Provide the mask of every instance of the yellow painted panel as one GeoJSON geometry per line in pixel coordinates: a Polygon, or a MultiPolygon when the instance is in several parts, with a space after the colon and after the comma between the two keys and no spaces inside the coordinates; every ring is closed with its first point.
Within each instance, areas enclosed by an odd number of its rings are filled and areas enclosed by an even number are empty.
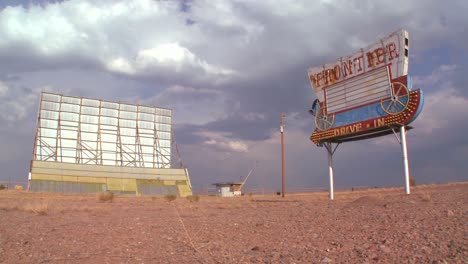
{"type": "Polygon", "coordinates": [[[89,183],[106,183],[106,179],[105,178],[93,177],[78,177],[78,182],[89,183]]]}
{"type": "Polygon", "coordinates": [[[136,181],[135,179],[122,179],[122,191],[135,191],[137,190],[137,186],[136,181]]]}
{"type": "Polygon", "coordinates": [[[176,185],[188,185],[187,180],[177,180],[176,183],[176,185]]]}
{"type": "Polygon", "coordinates": [[[67,182],[77,182],[77,177],[75,176],[62,176],[61,179],[62,177],[62,181],[67,182]]]}
{"type": "Polygon", "coordinates": [[[31,179],[34,180],[40,180],[57,181],[62,181],[62,177],[61,176],[46,174],[32,174],[31,179]]]}
{"type": "Polygon", "coordinates": [[[108,178],[107,181],[107,186],[108,190],[121,190],[122,188],[122,180],[120,179],[108,178]]]}
{"type": "Polygon", "coordinates": [[[191,191],[190,187],[189,187],[186,185],[179,185],[178,187],[179,193],[181,197],[185,197],[191,195],[192,195],[192,191],[191,191]]]}
{"type": "Polygon", "coordinates": [[[164,185],[168,186],[175,185],[176,185],[176,181],[172,180],[165,180],[164,183],[164,185]]]}

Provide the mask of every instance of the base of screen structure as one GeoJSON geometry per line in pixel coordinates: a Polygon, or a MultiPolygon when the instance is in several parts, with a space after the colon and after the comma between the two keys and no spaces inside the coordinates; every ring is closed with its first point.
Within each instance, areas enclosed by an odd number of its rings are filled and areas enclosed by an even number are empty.
{"type": "MultiPolygon", "coordinates": [[[[410,195],[410,183],[409,168],[407,148],[406,129],[404,125],[403,126],[399,126],[400,137],[399,138],[395,129],[399,127],[391,127],[391,129],[401,146],[402,150],[403,162],[405,178],[405,193],[410,195]]],[[[328,156],[329,178],[330,187],[329,192],[329,196],[330,200],[334,200],[334,183],[333,160],[333,156],[341,142],[335,143],[337,142],[323,142],[320,146],[324,146],[327,151],[328,156]]]]}

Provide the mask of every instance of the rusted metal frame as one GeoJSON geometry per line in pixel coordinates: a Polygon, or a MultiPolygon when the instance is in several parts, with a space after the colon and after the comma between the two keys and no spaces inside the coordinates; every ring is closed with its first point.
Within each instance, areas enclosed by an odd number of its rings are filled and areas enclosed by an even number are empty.
{"type": "MultiPolygon", "coordinates": [[[[121,105],[122,104],[118,103],[119,109],[118,108],[117,127],[117,140],[116,144],[118,149],[119,149],[120,159],[120,166],[124,166],[124,163],[122,149],[122,141],[120,131],[121,128],[120,123],[120,117],[121,105]]],[[[118,164],[116,159],[116,165],[118,164]]]]}
{"type": "Polygon", "coordinates": [[[153,149],[154,157],[156,157],[156,159],[155,166],[158,168],[162,168],[162,157],[159,160],[159,156],[162,156],[164,156],[163,155],[160,150],[158,133],[157,124],[158,124],[157,119],[158,113],[157,115],[157,110],[158,109],[154,108],[154,134],[153,141],[154,139],[153,145],[153,149]],[[161,159],[161,163],[160,161],[161,159]]]}
{"type": "Polygon", "coordinates": [[[82,106],[83,98],[80,98],[80,105],[78,116],[77,138],[76,149],[76,155],[75,153],[76,158],[75,162],[79,164],[81,163],[81,164],[83,163],[82,159],[81,136],[81,122],[82,110],[82,106]]]}
{"type": "MultiPolygon", "coordinates": [[[[168,159],[167,156],[168,155],[164,155],[166,154],[162,153],[160,149],[155,151],[157,152],[156,153],[160,156],[161,156],[161,160],[163,160],[162,158],[168,159]]],[[[163,165],[167,165],[171,166],[170,165],[169,163],[164,163],[162,162],[159,164],[163,165]]],[[[163,168],[161,167],[160,167],[158,168],[163,168]]]]}
{"type": "MultiPolygon", "coordinates": [[[[169,157],[165,154],[162,154],[162,158],[164,158],[161,160],[167,159],[165,160],[167,161],[163,162],[163,166],[168,166],[170,169],[171,163],[171,158],[172,152],[171,154],[170,152],[169,157]]],[[[169,139],[169,148],[171,151],[171,139],[169,139]]],[[[168,123],[163,123],[164,121],[161,121],[163,124],[171,125],[172,124],[168,123]]],[[[170,117],[172,123],[172,116],[163,116],[166,117],[170,117]]],[[[169,135],[171,135],[171,132],[170,132],[169,131],[169,135]]],[[[171,130],[172,132],[172,126],[171,126],[171,130]]],[[[160,150],[161,152],[162,153],[162,150],[160,150]]],[[[165,130],[164,132],[166,132],[165,130]]],[[[166,140],[165,138],[164,140],[166,140]]]]}
{"type": "MultiPolygon", "coordinates": [[[[176,143],[175,128],[174,130],[172,123],[171,126],[171,135],[172,139],[171,141],[175,146],[177,156],[179,164],[181,168],[185,168],[184,167],[181,156],[179,150],[177,142],[176,143]]],[[[171,124],[172,122],[172,117],[171,119],[171,124]]],[[[172,156],[172,153],[171,154],[172,156]]]]}
{"type": "MultiPolygon", "coordinates": [[[[144,161],[142,148],[140,139],[139,130],[139,108],[137,105],[136,119],[135,130],[136,128],[135,134],[136,132],[136,140],[135,138],[136,147],[138,150],[138,152],[136,153],[138,156],[139,167],[144,167],[144,161]]],[[[137,166],[136,162],[135,165],[136,166],[137,166]]]]}
{"type": "MultiPolygon", "coordinates": [[[[53,157],[55,157],[56,153],[57,152],[53,150],[55,149],[46,142],[42,140],[42,137],[39,139],[41,143],[42,144],[46,145],[44,146],[51,150],[51,153],[49,154],[48,155],[45,159],[40,159],[46,161],[50,158],[53,157]]],[[[42,153],[42,148],[41,151],[42,153]]]]}
{"type": "MultiPolygon", "coordinates": [[[[41,117],[42,105],[42,101],[43,93],[41,93],[39,104],[38,109],[39,107],[37,122],[35,138],[34,142],[33,155],[33,160],[37,160],[37,145],[40,132],[41,133],[40,129],[41,125],[41,117]]],[[[42,151],[41,146],[39,146],[41,154],[40,152],[41,159],[42,157],[42,151]]],[[[32,169],[33,168],[30,168],[30,172],[32,169]]]]}
{"type": "Polygon", "coordinates": [[[153,162],[152,167],[155,168],[156,168],[157,159],[156,158],[156,133],[157,129],[156,118],[156,108],[154,108],[153,111],[153,142],[152,146],[153,154],[153,162]]]}
{"type": "Polygon", "coordinates": [[[132,163],[136,165],[136,160],[134,156],[132,157],[131,153],[132,154],[136,154],[134,150],[132,150],[127,146],[125,144],[121,144],[121,155],[126,154],[124,155],[128,155],[129,159],[128,158],[128,163],[125,165],[122,166],[128,166],[132,164],[132,163]],[[124,147],[128,149],[128,151],[126,151],[123,149],[124,147]],[[132,159],[133,157],[133,161],[132,159]]]}
{"type": "Polygon", "coordinates": [[[93,154],[92,148],[89,147],[85,142],[81,141],[80,143],[82,148],[83,146],[85,150],[86,150],[93,155],[95,156],[93,157],[92,157],[85,152],[82,152],[82,154],[86,155],[89,159],[84,163],[82,164],[87,164],[91,161],[96,160],[97,162],[98,157],[94,152],[93,154]]]}
{"type": "MultiPolygon", "coordinates": [[[[103,157],[102,148],[101,131],[101,127],[102,107],[102,100],[99,100],[99,105],[98,122],[98,126],[96,148],[96,164],[104,165],[103,164],[103,160],[102,155],[103,157]],[[97,158],[98,156],[99,158],[99,159],[97,158]]],[[[116,154],[116,161],[117,159],[117,152],[116,154]]]]}
{"type": "Polygon", "coordinates": [[[60,143],[60,161],[63,162],[62,153],[61,145],[62,147],[61,140],[61,114],[62,106],[63,96],[60,96],[59,108],[58,113],[58,122],[56,130],[57,131],[56,146],[55,161],[58,161],[59,141],[60,143]]]}

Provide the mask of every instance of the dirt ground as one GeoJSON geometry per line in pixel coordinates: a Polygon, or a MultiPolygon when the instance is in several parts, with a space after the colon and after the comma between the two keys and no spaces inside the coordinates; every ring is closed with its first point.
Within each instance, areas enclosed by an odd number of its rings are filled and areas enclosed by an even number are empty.
{"type": "Polygon", "coordinates": [[[467,245],[468,239],[468,182],[456,184],[420,186],[414,187],[411,195],[405,195],[402,188],[382,189],[348,192],[335,192],[335,201],[329,201],[326,193],[292,194],[283,199],[277,195],[248,196],[229,198],[201,196],[199,201],[190,201],[184,198],[169,201],[163,197],[115,197],[112,202],[101,202],[96,195],[64,195],[0,190],[0,263],[468,263],[467,245]]]}

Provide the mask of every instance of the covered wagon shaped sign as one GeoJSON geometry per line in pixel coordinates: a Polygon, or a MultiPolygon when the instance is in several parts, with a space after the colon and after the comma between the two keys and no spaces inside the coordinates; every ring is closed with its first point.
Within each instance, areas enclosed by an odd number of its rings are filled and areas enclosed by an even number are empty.
{"type": "Polygon", "coordinates": [[[419,89],[413,90],[408,74],[409,54],[408,32],[402,29],[393,33],[369,46],[358,51],[350,56],[341,57],[335,62],[314,67],[308,70],[309,79],[317,98],[310,111],[315,117],[316,128],[311,136],[311,140],[318,145],[324,142],[341,142],[365,139],[384,135],[392,133],[392,127],[410,124],[418,115],[422,109],[423,103],[423,94],[419,89]]]}
{"type": "Polygon", "coordinates": [[[330,178],[330,197],[333,201],[333,156],[339,144],[344,142],[362,140],[400,132],[400,137],[397,138],[402,147],[405,177],[406,193],[409,194],[409,169],[407,156],[406,131],[412,127],[407,126],[417,118],[423,107],[423,94],[421,90],[413,88],[408,72],[409,60],[409,35],[406,30],[402,29],[387,36],[349,56],[341,57],[335,62],[314,67],[308,70],[308,76],[313,90],[317,98],[313,103],[310,111],[314,117],[316,127],[310,138],[317,146],[324,146],[328,153],[328,162],[330,178]]]}

